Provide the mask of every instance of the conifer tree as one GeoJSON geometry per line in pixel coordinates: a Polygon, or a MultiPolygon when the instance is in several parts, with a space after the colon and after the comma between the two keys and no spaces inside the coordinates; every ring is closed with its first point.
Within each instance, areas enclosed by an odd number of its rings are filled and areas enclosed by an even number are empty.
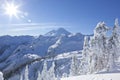
{"type": "Polygon", "coordinates": [[[0,71],[0,80],[4,80],[3,75],[2,71],[1,73],[0,71]]]}
{"type": "Polygon", "coordinates": [[[79,75],[79,63],[76,55],[75,53],[72,57],[70,69],[70,76],[74,76],[79,75]]]}
{"type": "Polygon", "coordinates": [[[43,69],[41,73],[42,76],[42,80],[48,80],[49,79],[48,75],[47,66],[47,61],[45,60],[43,65],[43,69]]]}
{"type": "Polygon", "coordinates": [[[88,60],[89,56],[88,58],[89,54],[89,44],[88,37],[86,35],[84,38],[84,44],[82,52],[82,57],[80,65],[80,72],[78,73],[82,74],[86,74],[88,71],[88,60]]]}
{"type": "Polygon", "coordinates": [[[42,75],[41,77],[40,71],[38,71],[38,75],[37,80],[42,80],[42,75]]]}
{"type": "Polygon", "coordinates": [[[107,42],[106,32],[107,32],[109,28],[106,26],[104,22],[99,22],[96,27],[94,31],[94,35],[90,40],[90,50],[89,54],[90,56],[89,57],[90,61],[89,59],[89,64],[90,70],[89,68],[90,73],[97,72],[105,68],[103,67],[106,67],[107,61],[108,60],[107,57],[108,56],[107,49],[106,50],[107,46],[106,48],[107,42]]]}
{"type": "Polygon", "coordinates": [[[29,80],[29,74],[28,76],[29,72],[28,69],[28,65],[26,65],[25,70],[24,76],[24,80],[29,80]]]}

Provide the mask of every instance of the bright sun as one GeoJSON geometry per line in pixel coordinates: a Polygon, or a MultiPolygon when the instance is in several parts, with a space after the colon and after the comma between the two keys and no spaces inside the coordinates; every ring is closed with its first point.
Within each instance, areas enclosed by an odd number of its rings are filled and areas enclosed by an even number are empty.
{"type": "Polygon", "coordinates": [[[9,15],[11,18],[13,16],[18,17],[19,9],[18,11],[19,6],[18,6],[13,3],[6,3],[5,8],[4,6],[5,12],[5,14],[9,15]]]}

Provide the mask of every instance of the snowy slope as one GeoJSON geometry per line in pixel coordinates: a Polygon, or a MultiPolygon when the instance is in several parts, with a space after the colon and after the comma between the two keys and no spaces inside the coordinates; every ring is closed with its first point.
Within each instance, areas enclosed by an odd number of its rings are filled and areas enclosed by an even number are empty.
{"type": "MultiPolygon", "coordinates": [[[[3,73],[8,75],[8,73],[9,71],[11,75],[12,73],[12,77],[10,74],[9,78],[10,80],[14,80],[19,79],[21,75],[19,74],[23,74],[24,76],[24,73],[25,65],[22,64],[27,64],[32,61],[33,61],[33,62],[29,64],[29,80],[36,80],[36,79],[38,75],[37,74],[39,70],[41,72],[43,67],[44,59],[42,59],[41,61],[41,57],[37,56],[38,55],[29,54],[27,55],[26,55],[20,58],[19,56],[19,58],[14,60],[15,61],[11,60],[10,66],[9,66],[3,70],[3,73]],[[13,70],[15,70],[15,69],[19,71],[19,72],[13,70]],[[36,60],[36,59],[40,59],[40,60],[36,60]],[[19,62],[20,60],[20,64],[19,62]],[[34,61],[35,60],[37,61],[34,61]]],[[[51,66],[52,62],[55,61],[56,67],[55,71],[56,75],[62,76],[63,73],[65,73],[69,74],[69,72],[71,61],[71,57],[75,54],[77,54],[77,57],[80,58],[81,56],[81,51],[72,51],[74,52],[69,52],[60,54],[55,57],[53,61],[53,59],[54,58],[47,58],[45,59],[47,62],[47,67],[49,68],[47,68],[48,70],[51,66]]],[[[4,63],[7,64],[7,63],[8,62],[4,63]]]]}
{"type": "Polygon", "coordinates": [[[77,34],[72,35],[74,34],[66,35],[64,35],[60,36],[58,40],[57,40],[55,44],[51,45],[48,49],[48,54],[51,53],[59,54],[60,53],[68,52],[78,50],[82,50],[83,47],[84,35],[83,35],[80,33],[75,33],[77,34]]]}
{"type": "Polygon", "coordinates": [[[9,36],[1,36],[0,39],[0,62],[1,62],[7,59],[9,56],[13,55],[14,52],[16,48],[20,45],[26,45],[31,43],[31,42],[34,38],[31,36],[13,36],[15,37],[9,36]]]}
{"type": "Polygon", "coordinates": [[[120,80],[120,73],[112,73],[110,74],[99,74],[87,75],[75,76],[73,77],[63,78],[60,80],[120,80]]]}

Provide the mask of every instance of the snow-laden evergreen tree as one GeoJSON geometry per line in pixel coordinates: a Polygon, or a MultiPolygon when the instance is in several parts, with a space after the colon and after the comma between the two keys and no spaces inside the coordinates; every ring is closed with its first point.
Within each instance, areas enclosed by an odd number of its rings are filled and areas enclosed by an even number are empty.
{"type": "Polygon", "coordinates": [[[20,74],[20,80],[23,80],[23,76],[24,75],[20,74]]]}
{"type": "Polygon", "coordinates": [[[107,68],[108,71],[113,71],[115,68],[116,67],[115,60],[117,60],[117,59],[120,55],[120,29],[118,21],[118,19],[116,19],[115,22],[113,30],[112,35],[109,39],[108,41],[108,45],[107,48],[108,46],[107,50],[108,48],[109,58],[107,68]]]}
{"type": "Polygon", "coordinates": [[[48,73],[49,77],[49,80],[56,80],[55,73],[55,64],[56,63],[52,62],[52,66],[50,68],[48,72],[49,74],[48,73]]]}
{"type": "Polygon", "coordinates": [[[89,45],[88,36],[85,36],[84,39],[84,43],[83,47],[82,56],[85,61],[87,61],[87,58],[89,50],[89,45]]]}
{"type": "Polygon", "coordinates": [[[88,71],[88,66],[89,68],[88,64],[88,60],[89,56],[88,58],[89,54],[89,43],[88,36],[85,36],[84,39],[84,43],[82,53],[82,57],[80,67],[80,72],[78,73],[82,74],[86,74],[88,71]]]}
{"type": "Polygon", "coordinates": [[[42,75],[41,77],[40,71],[38,71],[38,75],[37,80],[42,80],[42,75]]]}
{"type": "Polygon", "coordinates": [[[82,73],[86,74],[87,72],[90,73],[98,72],[102,70],[112,71],[116,68],[116,64],[115,61],[119,58],[120,54],[120,29],[118,21],[118,19],[116,19],[115,22],[114,27],[112,33],[113,34],[109,37],[106,36],[106,34],[109,29],[105,24],[104,22],[99,22],[94,30],[94,35],[90,38],[89,43],[88,45],[88,42],[85,38],[84,43],[82,54],[82,58],[81,62],[82,68],[80,65],[80,69],[82,69],[80,73],[82,73]],[[89,69],[89,70],[86,69],[86,65],[89,69]],[[87,56],[86,54],[87,52],[87,56]]]}
{"type": "Polygon", "coordinates": [[[26,65],[25,70],[24,76],[24,80],[29,80],[29,76],[28,65],[26,65]]]}
{"type": "Polygon", "coordinates": [[[89,45],[90,45],[89,51],[88,62],[88,73],[93,73],[95,70],[94,69],[97,62],[97,59],[96,61],[97,57],[97,53],[96,55],[97,50],[93,47],[95,47],[95,41],[93,37],[90,37],[89,45]]]}
{"type": "MultiPolygon", "coordinates": [[[[113,71],[116,67],[115,60],[117,60],[119,58],[120,54],[120,29],[118,21],[118,18],[117,20],[116,18],[115,23],[112,33],[112,36],[108,37],[107,35],[106,37],[106,33],[107,33],[109,29],[105,24],[104,22],[99,22],[94,30],[94,35],[91,37],[90,38],[89,42],[87,36],[86,38],[85,36],[83,49],[82,53],[81,64],[79,70],[80,68],[80,74],[95,73],[95,72],[104,71],[113,71]]],[[[70,76],[71,75],[75,76],[78,71],[76,72],[77,69],[75,68],[79,65],[74,66],[76,65],[74,64],[78,62],[75,62],[74,57],[72,60],[70,72],[70,76]]]]}
{"type": "Polygon", "coordinates": [[[48,78],[49,74],[48,76],[47,65],[47,61],[45,60],[43,65],[43,69],[41,73],[42,79],[43,80],[49,80],[49,76],[48,78]]]}
{"type": "Polygon", "coordinates": [[[119,24],[118,19],[115,19],[115,22],[112,34],[112,37],[114,41],[114,44],[113,44],[116,50],[115,51],[115,57],[120,56],[120,28],[119,24]]]}
{"type": "Polygon", "coordinates": [[[79,63],[76,55],[75,53],[72,57],[70,69],[70,76],[74,76],[79,75],[79,63]]]}
{"type": "Polygon", "coordinates": [[[112,36],[111,38],[110,36],[110,40],[109,38],[107,47],[108,51],[108,54],[109,52],[108,57],[109,57],[108,60],[107,69],[106,67],[107,71],[112,71],[113,67],[115,67],[115,51],[116,53],[115,43],[112,36]]]}
{"type": "Polygon", "coordinates": [[[105,42],[107,41],[106,32],[107,32],[109,28],[106,26],[104,22],[99,22],[96,27],[94,31],[94,35],[90,40],[90,47],[89,51],[90,49],[89,54],[89,71],[90,73],[97,72],[103,69],[104,69],[104,66],[105,68],[108,60],[107,58],[108,54],[106,48],[107,43],[105,42]]]}
{"type": "Polygon", "coordinates": [[[4,80],[3,75],[2,71],[1,73],[0,71],[0,80],[4,80]]]}

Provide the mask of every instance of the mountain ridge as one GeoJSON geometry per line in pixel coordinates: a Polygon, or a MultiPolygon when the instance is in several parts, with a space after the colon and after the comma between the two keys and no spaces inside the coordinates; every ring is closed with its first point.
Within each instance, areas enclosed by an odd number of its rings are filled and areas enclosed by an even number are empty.
{"type": "MultiPolygon", "coordinates": [[[[29,65],[35,63],[32,61],[35,61],[41,58],[47,57],[52,57],[54,55],[56,56],[65,53],[75,51],[79,51],[82,50],[83,46],[84,36],[86,36],[80,33],[74,33],[76,34],[71,33],[68,31],[62,28],[59,28],[59,29],[55,31],[53,29],[52,33],[53,31],[55,35],[40,35],[39,37],[29,36],[8,36],[10,35],[5,36],[1,36],[0,39],[0,46],[1,44],[0,51],[0,69],[4,74],[5,78],[6,77],[8,76],[6,75],[15,74],[10,72],[21,69],[26,65],[29,65]],[[29,63],[31,64],[26,64],[29,63]]],[[[64,63],[57,61],[61,64],[63,64],[64,63]]],[[[76,52],[78,53],[80,52],[76,52]]],[[[60,66],[59,68],[61,68],[60,66]]]]}
{"type": "Polygon", "coordinates": [[[72,33],[63,28],[57,28],[59,29],[49,31],[49,32],[44,35],[47,36],[55,36],[68,35],[72,33]]]}

